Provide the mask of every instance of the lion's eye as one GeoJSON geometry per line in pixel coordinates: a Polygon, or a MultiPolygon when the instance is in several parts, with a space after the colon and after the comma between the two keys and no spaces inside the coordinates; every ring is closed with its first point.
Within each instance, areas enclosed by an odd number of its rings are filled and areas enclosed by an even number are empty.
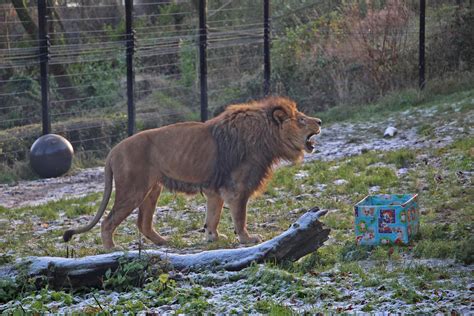
{"type": "Polygon", "coordinates": [[[298,120],[298,124],[299,123],[303,125],[306,125],[306,120],[304,118],[300,117],[298,120]]]}

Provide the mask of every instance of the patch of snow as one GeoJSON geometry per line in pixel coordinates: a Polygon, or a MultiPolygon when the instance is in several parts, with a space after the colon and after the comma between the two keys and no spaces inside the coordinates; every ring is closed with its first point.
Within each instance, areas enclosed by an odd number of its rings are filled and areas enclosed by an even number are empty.
{"type": "Polygon", "coordinates": [[[369,194],[374,194],[380,192],[380,188],[381,190],[380,186],[373,186],[369,188],[369,194]]]}
{"type": "Polygon", "coordinates": [[[104,186],[103,171],[102,167],[83,169],[76,174],[56,178],[42,179],[30,181],[21,181],[14,185],[0,184],[0,206],[8,208],[14,208],[26,206],[34,206],[61,199],[74,198],[82,197],[92,193],[103,191],[104,186]]]}
{"type": "Polygon", "coordinates": [[[407,168],[401,168],[397,170],[397,175],[400,176],[408,173],[409,171],[409,169],[407,168]]]}
{"type": "Polygon", "coordinates": [[[317,189],[319,191],[324,192],[326,190],[327,186],[327,184],[319,183],[315,185],[315,189],[317,189]]]}
{"type": "Polygon", "coordinates": [[[294,175],[294,178],[295,180],[299,180],[305,178],[309,176],[309,172],[304,170],[302,170],[300,171],[294,175]]]}
{"type": "Polygon", "coordinates": [[[348,182],[347,180],[343,179],[336,179],[338,180],[334,180],[333,183],[334,184],[338,186],[347,184],[348,182]]]}

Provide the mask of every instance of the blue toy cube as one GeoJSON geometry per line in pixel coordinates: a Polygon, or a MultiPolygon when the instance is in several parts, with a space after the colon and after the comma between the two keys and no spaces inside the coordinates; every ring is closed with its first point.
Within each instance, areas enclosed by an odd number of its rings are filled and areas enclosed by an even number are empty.
{"type": "Polygon", "coordinates": [[[369,195],[355,205],[354,209],[355,213],[355,231],[357,244],[363,245],[396,244],[407,244],[411,238],[419,231],[419,212],[417,200],[417,194],[385,194],[383,195],[369,195]]]}

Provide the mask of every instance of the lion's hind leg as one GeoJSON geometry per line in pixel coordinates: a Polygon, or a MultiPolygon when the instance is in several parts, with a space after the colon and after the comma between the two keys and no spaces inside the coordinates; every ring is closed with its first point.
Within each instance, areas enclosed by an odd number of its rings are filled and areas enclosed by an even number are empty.
{"type": "Polygon", "coordinates": [[[117,198],[118,195],[116,193],[116,198],[113,207],[109,213],[104,219],[101,224],[101,236],[104,248],[109,249],[115,247],[115,244],[113,238],[114,233],[119,224],[128,217],[137,206],[135,201],[122,198],[117,198]]]}
{"type": "Polygon", "coordinates": [[[166,244],[167,240],[156,232],[153,227],[153,216],[156,208],[156,204],[162,189],[162,184],[156,183],[147,195],[142,203],[139,207],[139,211],[138,216],[137,225],[141,233],[149,239],[156,245],[161,245],[166,244]]]}
{"type": "Polygon", "coordinates": [[[114,233],[117,227],[132,213],[134,209],[140,206],[149,191],[146,185],[136,185],[128,183],[126,187],[122,182],[116,181],[116,193],[113,207],[106,218],[105,217],[101,224],[101,235],[104,248],[109,249],[115,246],[113,238],[114,233]]]}

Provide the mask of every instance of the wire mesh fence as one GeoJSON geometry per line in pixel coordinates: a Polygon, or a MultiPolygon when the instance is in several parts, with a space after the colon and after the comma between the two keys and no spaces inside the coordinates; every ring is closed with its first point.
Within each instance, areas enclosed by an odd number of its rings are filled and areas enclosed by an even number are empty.
{"type": "MultiPolygon", "coordinates": [[[[127,95],[127,55],[133,55],[133,100],[136,128],[140,130],[185,120],[199,120],[203,98],[200,52],[202,29],[199,25],[199,5],[207,1],[133,0],[132,32],[127,32],[125,2],[82,0],[45,1],[47,42],[38,37],[39,17],[35,1],[13,1],[0,4],[0,161],[3,166],[13,166],[16,162],[27,160],[29,147],[42,132],[42,101],[40,73],[41,49],[47,48],[49,111],[52,132],[65,136],[73,145],[79,156],[103,158],[110,147],[127,136],[130,99],[127,95]],[[130,42],[134,48],[127,53],[130,42]]],[[[339,104],[361,103],[373,100],[387,92],[406,87],[416,87],[419,73],[419,1],[346,2],[305,0],[297,1],[271,0],[271,23],[265,23],[264,1],[240,0],[208,1],[206,8],[206,105],[210,118],[222,111],[225,105],[263,97],[266,93],[264,83],[269,68],[264,65],[265,31],[271,39],[271,93],[287,95],[296,99],[304,110],[317,111],[339,104]]],[[[428,79],[451,70],[471,69],[469,53],[473,44],[458,46],[471,36],[472,7],[464,1],[430,1],[428,5],[426,34],[427,46],[427,73],[428,79]]]]}
{"type": "MultiPolygon", "coordinates": [[[[103,156],[111,146],[127,136],[127,107],[126,48],[129,38],[125,28],[125,6],[111,1],[46,1],[48,75],[49,93],[48,101],[51,132],[65,136],[80,155],[103,156]]],[[[141,130],[184,120],[199,120],[200,95],[199,76],[199,28],[196,3],[190,1],[135,1],[133,9],[133,64],[134,100],[137,128],[141,130]]],[[[41,41],[38,37],[38,7],[32,2],[13,2],[0,5],[0,61],[0,126],[0,162],[9,165],[27,158],[29,146],[41,133],[41,89],[39,72],[41,41]]],[[[257,80],[261,71],[261,42],[262,24],[260,3],[248,1],[245,6],[231,1],[225,3],[210,3],[207,8],[208,55],[209,109],[212,114],[222,103],[249,99],[250,93],[242,90],[242,76],[257,80]],[[252,7],[255,13],[244,18],[234,18],[252,7]]]]}

